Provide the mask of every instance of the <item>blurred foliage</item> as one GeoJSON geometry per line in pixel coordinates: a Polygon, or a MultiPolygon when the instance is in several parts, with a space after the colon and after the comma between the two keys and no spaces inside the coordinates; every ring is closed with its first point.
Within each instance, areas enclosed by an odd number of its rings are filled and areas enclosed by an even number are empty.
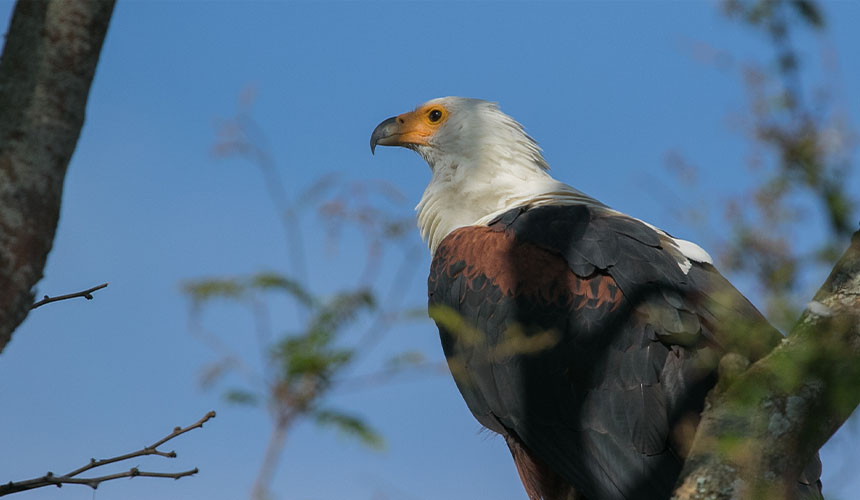
{"type": "MultiPolygon", "coordinates": [[[[726,202],[723,213],[733,231],[722,239],[719,258],[725,271],[759,284],[769,320],[786,333],[793,328],[825,273],[832,269],[857,227],[858,199],[848,189],[848,180],[856,180],[855,159],[858,141],[845,107],[834,96],[833,61],[821,55],[824,83],[813,84],[812,57],[805,42],[817,40],[826,30],[826,15],[821,3],[809,0],[722,0],[723,13],[760,36],[769,46],[772,54],[767,60],[740,60],[717,49],[707,51],[716,67],[736,71],[747,89],[748,102],[740,122],[751,146],[748,177],[751,187],[726,202]]],[[[800,394],[809,382],[851,380],[854,374],[845,373],[846,357],[850,355],[839,335],[820,335],[789,357],[778,353],[769,356],[770,378],[750,381],[733,392],[735,399],[728,401],[751,428],[774,426],[777,417],[800,418],[785,407],[766,422],[757,422],[744,418],[780,396],[800,394]],[[842,373],[831,373],[837,365],[842,373]]],[[[755,463],[756,448],[763,445],[729,434],[721,435],[716,450],[731,457],[732,463],[755,463]]],[[[820,408],[821,418],[845,419],[857,397],[829,389],[820,408]]],[[[687,187],[697,183],[696,168],[676,154],[667,157],[667,165],[687,187]]],[[[716,393],[724,392],[731,384],[721,382],[716,393]]],[[[838,382],[826,387],[842,387],[838,382]]],[[[792,436],[803,441],[805,435],[792,436]]]]}
{"type": "Polygon", "coordinates": [[[242,389],[233,389],[226,392],[224,396],[226,400],[232,403],[255,406],[259,403],[259,395],[242,389]]]}
{"type": "Polygon", "coordinates": [[[750,131],[755,150],[751,167],[761,179],[753,191],[729,203],[726,214],[733,227],[733,234],[722,257],[729,271],[754,273],[766,291],[768,315],[773,322],[785,330],[794,324],[811,292],[802,284],[801,275],[812,266],[831,267],[856,227],[857,200],[846,189],[845,180],[855,172],[852,159],[856,144],[856,135],[842,115],[828,99],[825,89],[818,91],[816,99],[810,99],[803,80],[801,54],[793,42],[799,31],[820,31],[826,26],[821,6],[810,0],[728,0],[722,3],[725,13],[764,35],[772,47],[774,61],[764,65],[747,64],[742,70],[750,99],[751,126],[750,131]],[[822,220],[828,230],[812,250],[803,248],[808,242],[808,227],[816,217],[822,220]],[[818,210],[811,218],[810,208],[818,210]]]}
{"type": "MultiPolygon", "coordinates": [[[[735,72],[745,86],[748,100],[740,116],[732,116],[747,138],[750,150],[747,175],[740,181],[750,187],[726,200],[719,210],[731,228],[730,233],[713,239],[709,246],[718,249],[718,259],[724,271],[758,285],[768,319],[784,332],[793,326],[818,284],[819,276],[830,270],[857,226],[858,200],[847,188],[849,179],[856,180],[855,158],[858,144],[858,136],[836,94],[833,56],[824,51],[818,60],[809,53],[807,41],[817,42],[826,30],[826,16],[821,4],[808,0],[724,0],[719,4],[725,14],[760,37],[769,47],[772,55],[763,61],[734,55],[701,42],[694,46],[694,53],[719,69],[735,72]],[[820,62],[826,78],[816,84],[809,68],[813,61],[820,62]]],[[[675,151],[666,156],[666,167],[691,191],[700,179],[695,165],[675,151]]],[[[701,195],[688,201],[687,222],[694,226],[709,226],[702,200],[709,197],[701,195]]]]}
{"type": "Polygon", "coordinates": [[[332,426],[346,435],[357,438],[367,445],[373,448],[380,449],[384,448],[384,442],[383,438],[365,423],[361,418],[335,410],[327,409],[317,410],[314,414],[314,419],[317,424],[323,426],[332,426]]]}
{"type": "MultiPolygon", "coordinates": [[[[270,497],[269,487],[288,434],[301,419],[335,430],[374,450],[384,449],[384,438],[362,416],[330,406],[334,389],[359,387],[387,382],[400,371],[420,369],[430,364],[415,352],[404,352],[380,366],[379,371],[361,375],[351,374],[358,360],[370,352],[394,322],[415,319],[412,308],[402,307],[403,290],[416,270],[414,263],[419,248],[414,239],[414,218],[398,190],[385,181],[349,181],[336,174],[322,175],[299,193],[291,194],[281,179],[282,172],[269,151],[264,133],[252,117],[253,89],[243,93],[237,115],[221,123],[214,151],[218,157],[243,159],[256,166],[281,220],[289,272],[266,271],[238,277],[208,277],[185,282],[182,289],[190,300],[192,329],[221,356],[200,374],[203,387],[212,387],[229,374],[238,375],[243,382],[239,387],[230,378],[231,388],[223,395],[229,403],[251,407],[264,407],[272,418],[272,431],[251,496],[256,500],[270,497]],[[365,261],[353,275],[344,275],[342,283],[315,283],[306,261],[302,219],[315,211],[318,226],[325,228],[325,249],[314,250],[315,256],[335,258],[343,231],[352,228],[365,239],[365,261]],[[202,328],[203,316],[218,306],[229,304],[247,307],[253,315],[252,330],[262,355],[259,362],[241,357],[218,333],[202,328]],[[381,260],[392,246],[402,251],[402,263],[391,280],[391,291],[382,297],[379,280],[381,260]],[[295,316],[284,325],[273,326],[268,305],[277,303],[282,310],[285,297],[294,306],[295,316]],[[313,290],[321,286],[330,291],[324,297],[313,290]]],[[[351,262],[361,254],[359,248],[349,248],[351,262]]]]}
{"type": "Polygon", "coordinates": [[[806,24],[815,28],[824,28],[824,19],[822,11],[818,3],[812,0],[723,0],[722,7],[727,14],[739,17],[749,24],[766,27],[768,31],[786,28],[775,23],[776,18],[786,22],[785,15],[793,15],[806,24]]]}
{"type": "Polygon", "coordinates": [[[394,369],[398,369],[405,366],[418,366],[423,364],[427,361],[426,357],[423,353],[416,351],[407,351],[390,358],[386,363],[389,368],[394,369]]]}
{"type": "Polygon", "coordinates": [[[546,330],[528,331],[521,323],[514,323],[506,326],[505,330],[495,338],[470,324],[469,318],[465,317],[456,310],[446,305],[435,304],[428,307],[429,315],[439,327],[455,338],[457,343],[469,353],[465,358],[462,354],[446,353],[447,367],[460,386],[470,386],[474,380],[472,372],[479,361],[503,365],[515,356],[522,355],[527,356],[555,347],[562,338],[557,330],[546,330]]]}
{"type": "MultiPolygon", "coordinates": [[[[326,393],[335,377],[353,358],[359,346],[343,346],[338,342],[341,334],[355,323],[362,314],[375,310],[375,300],[372,293],[365,289],[338,293],[330,299],[324,300],[315,297],[300,284],[289,278],[273,272],[264,272],[245,278],[223,278],[195,280],[185,284],[182,289],[191,299],[194,308],[198,311],[213,300],[257,300],[257,294],[278,291],[283,292],[307,308],[308,318],[302,330],[284,335],[268,344],[267,372],[274,374],[266,383],[267,395],[260,394],[260,387],[232,389],[225,393],[225,399],[232,403],[255,406],[263,399],[279,418],[291,421],[298,417],[308,415],[318,424],[332,427],[374,448],[383,447],[383,438],[358,417],[331,410],[325,410],[318,407],[322,395],[326,393]]],[[[224,374],[226,370],[220,369],[215,372],[206,372],[207,384],[213,383],[214,379],[224,374]]]]}

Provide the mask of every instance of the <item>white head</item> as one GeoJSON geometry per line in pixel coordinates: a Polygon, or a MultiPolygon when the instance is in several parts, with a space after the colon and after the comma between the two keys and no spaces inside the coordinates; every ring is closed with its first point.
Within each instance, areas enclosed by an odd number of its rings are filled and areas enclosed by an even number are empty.
{"type": "Polygon", "coordinates": [[[385,120],[376,127],[370,141],[372,152],[377,145],[406,147],[416,151],[426,160],[432,171],[432,178],[417,207],[419,229],[433,252],[445,236],[458,227],[485,224],[504,211],[523,205],[537,206],[551,204],[585,203],[603,206],[598,202],[549,176],[549,168],[538,145],[513,118],[503,113],[495,103],[464,97],[446,97],[431,100],[412,111],[385,120]]]}
{"type": "Polygon", "coordinates": [[[374,131],[371,138],[371,150],[375,150],[376,145],[407,147],[418,152],[435,172],[439,168],[443,169],[451,165],[479,164],[494,160],[508,160],[525,168],[547,170],[547,165],[536,142],[524,132],[523,127],[512,118],[501,111],[496,103],[471,98],[457,97],[444,97],[431,100],[411,111],[383,121],[374,131]]]}
{"type": "Polygon", "coordinates": [[[547,172],[549,168],[537,144],[514,119],[503,113],[495,103],[463,97],[445,97],[429,101],[414,110],[383,121],[374,131],[371,138],[372,152],[377,145],[400,146],[415,150],[426,160],[432,171],[432,178],[418,206],[418,223],[422,236],[433,251],[447,234],[459,227],[486,223],[496,215],[516,206],[555,203],[561,198],[582,200],[588,198],[577,191],[551,178],[547,172]]]}

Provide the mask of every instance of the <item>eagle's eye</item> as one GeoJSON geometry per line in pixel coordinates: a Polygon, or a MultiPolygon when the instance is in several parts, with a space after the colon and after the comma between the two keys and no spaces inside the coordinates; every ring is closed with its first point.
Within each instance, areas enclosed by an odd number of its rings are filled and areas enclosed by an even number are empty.
{"type": "Polygon", "coordinates": [[[442,115],[441,111],[437,109],[434,109],[429,112],[428,116],[430,121],[433,122],[437,122],[441,119],[442,115]]]}

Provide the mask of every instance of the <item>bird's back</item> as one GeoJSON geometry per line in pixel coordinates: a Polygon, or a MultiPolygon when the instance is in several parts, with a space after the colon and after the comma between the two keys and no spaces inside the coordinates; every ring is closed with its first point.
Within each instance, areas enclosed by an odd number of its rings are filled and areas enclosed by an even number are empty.
{"type": "Polygon", "coordinates": [[[721,355],[730,350],[754,361],[770,350],[782,336],[709,264],[693,263],[685,269],[667,249],[665,236],[640,221],[592,206],[570,205],[512,209],[486,226],[472,226],[455,230],[442,241],[435,253],[428,283],[431,313],[439,326],[443,347],[455,380],[472,413],[484,426],[505,436],[530,498],[572,498],[571,486],[581,499],[668,499],[679,473],[708,391],[716,381],[716,367],[721,355]]]}

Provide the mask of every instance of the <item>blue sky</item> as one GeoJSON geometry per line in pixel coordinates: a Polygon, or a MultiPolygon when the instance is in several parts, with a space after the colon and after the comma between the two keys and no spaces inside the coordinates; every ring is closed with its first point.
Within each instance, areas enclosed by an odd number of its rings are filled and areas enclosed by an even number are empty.
{"type": "MultiPolygon", "coordinates": [[[[60,226],[38,293],[59,294],[110,281],[93,302],[67,301],[33,311],[0,358],[0,394],[7,407],[0,415],[3,482],[72,469],[88,459],[137,448],[215,408],[219,416],[207,426],[171,443],[180,455],[175,461],[141,460],[135,463],[152,470],[202,469],[198,476],[176,482],[140,479],[106,483],[96,493],[73,486],[22,493],[20,499],[246,498],[266,444],[269,424],[264,412],[226,404],[219,389],[203,391],[198,382],[201,370],[218,357],[190,334],[188,303],[179,290],[182,281],[205,276],[235,276],[267,269],[287,272],[284,237],[257,170],[243,162],[213,157],[218,121],[233,115],[243,89],[256,88],[254,115],[264,131],[289,191],[294,195],[322,175],[336,171],[343,180],[387,180],[404,193],[400,209],[408,215],[430,177],[426,165],[410,151],[382,149],[372,158],[367,141],[377,122],[436,96],[462,95],[495,100],[540,142],[556,176],[611,205],[706,246],[728,227],[717,218],[714,226],[692,228],[678,216],[692,203],[716,205],[752,185],[745,163],[751,149],[730,118],[745,109],[745,93],[736,71],[739,62],[770,56],[765,41],[726,19],[711,2],[432,3],[136,2],[119,0],[91,92],[86,124],[68,172],[60,226]],[[677,150],[699,167],[700,187],[690,195],[665,167],[665,155],[677,150]],[[704,45],[732,53],[733,67],[722,70],[694,55],[704,45]]],[[[387,451],[373,453],[334,433],[302,424],[291,434],[272,489],[280,499],[523,499],[524,495],[503,441],[480,432],[448,376],[417,376],[334,396],[331,404],[362,415],[387,437],[387,451]]],[[[825,6],[830,25],[824,37],[805,35],[798,42],[809,63],[809,85],[831,80],[852,122],[860,124],[860,102],[851,92],[860,87],[860,37],[856,30],[860,3],[842,2],[825,6]],[[838,55],[837,73],[821,70],[821,54],[838,55]]],[[[312,214],[303,220],[312,289],[323,295],[354,281],[365,258],[362,236],[355,230],[344,232],[336,254],[326,250],[322,222],[312,214]]],[[[857,429],[842,430],[823,451],[826,490],[835,498],[851,498],[860,481],[840,464],[858,462],[857,429]]],[[[358,369],[369,372],[390,354],[415,348],[431,359],[443,359],[434,325],[426,321],[395,328],[358,369]]],[[[223,307],[206,316],[207,326],[224,335],[235,349],[253,357],[252,321],[244,309],[223,307]]],[[[397,291],[406,306],[424,305],[427,251],[414,260],[413,281],[397,291]]],[[[286,331],[296,321],[293,308],[273,302],[275,325],[286,331]]],[[[390,251],[380,271],[380,284],[390,280],[402,254],[390,251]]],[[[0,2],[0,23],[6,27],[13,3],[0,2]]],[[[740,287],[755,298],[755,284],[739,280],[740,287]]],[[[853,193],[860,192],[859,179],[849,179],[853,193]]],[[[414,230],[409,243],[421,244],[414,230]]]]}

